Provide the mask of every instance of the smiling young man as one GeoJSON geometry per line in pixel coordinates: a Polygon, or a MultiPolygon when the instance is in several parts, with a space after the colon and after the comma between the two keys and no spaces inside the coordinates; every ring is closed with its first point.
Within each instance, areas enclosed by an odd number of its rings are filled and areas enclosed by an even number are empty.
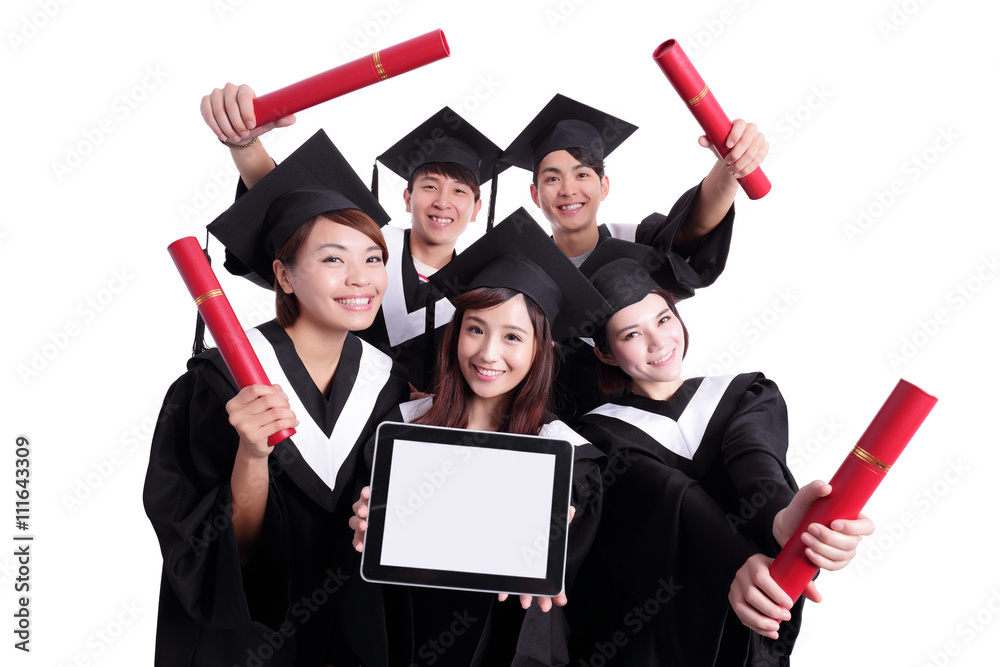
{"type": "MultiPolygon", "coordinates": [[[[535,117],[504,152],[501,162],[532,171],[531,197],[550,224],[554,242],[585,273],[593,269],[586,263],[599,245],[612,237],[653,247],[650,269],[662,286],[681,298],[693,296],[695,289],[709,285],[721,274],[727,259],[735,214],[734,201],[738,185],[736,178],[744,176],[756,168],[767,154],[767,143],[753,125],[737,119],[727,140],[732,147],[725,160],[717,160],[707,176],[696,186],[683,193],[666,215],[655,212],[636,224],[599,224],[597,218],[600,205],[610,192],[610,181],[604,170],[604,159],[637,130],[636,126],[558,93],[535,117]]],[[[570,418],[588,411],[606,398],[596,390],[595,358],[583,340],[577,340],[561,367],[558,387],[561,417],[570,418]]],[[[708,140],[703,136],[699,142],[708,148],[708,140]]]]}
{"type": "MultiPolygon", "coordinates": [[[[501,149],[451,109],[445,106],[376,159],[407,182],[403,195],[406,213],[410,214],[410,229],[387,225],[382,229],[389,249],[389,283],[383,304],[372,326],[357,335],[390,355],[408,369],[411,384],[420,392],[429,388],[438,341],[453,311],[450,302],[433,294],[426,279],[452,259],[458,238],[478,216],[483,205],[479,188],[496,176],[501,149]]],[[[273,129],[294,123],[294,115],[258,128],[254,123],[252,88],[228,84],[203,98],[201,109],[206,123],[229,149],[245,186],[250,188],[275,166],[257,137],[273,129]]],[[[372,189],[377,195],[377,166],[372,189]]]]}

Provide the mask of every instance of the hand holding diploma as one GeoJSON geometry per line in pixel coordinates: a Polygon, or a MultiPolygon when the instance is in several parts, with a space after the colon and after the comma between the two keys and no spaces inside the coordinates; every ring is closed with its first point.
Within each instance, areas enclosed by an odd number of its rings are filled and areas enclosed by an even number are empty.
{"type": "MultiPolygon", "coordinates": [[[[861,538],[874,532],[874,525],[864,514],[853,520],[836,520],[828,527],[821,524],[810,524],[807,531],[796,535],[794,532],[815,502],[831,493],[833,487],[822,481],[814,481],[798,491],[789,505],[776,514],[773,524],[773,536],[783,548],[791,539],[800,538],[805,546],[805,555],[816,568],[834,571],[846,567],[854,557],[861,538]]],[[[729,597],[731,606],[745,626],[764,636],[777,639],[780,622],[790,619],[790,610],[794,602],[771,577],[769,569],[773,560],[760,553],[749,558],[737,573],[731,586],[729,597]]],[[[809,581],[804,590],[805,597],[815,603],[822,600],[814,581],[809,581]]]]}

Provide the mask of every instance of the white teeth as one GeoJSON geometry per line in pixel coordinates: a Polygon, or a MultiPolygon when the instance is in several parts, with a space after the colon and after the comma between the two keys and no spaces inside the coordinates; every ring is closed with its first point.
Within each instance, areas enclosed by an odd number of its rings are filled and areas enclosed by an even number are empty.
{"type": "Polygon", "coordinates": [[[476,371],[485,376],[489,376],[493,377],[498,376],[505,372],[501,370],[494,370],[486,369],[476,366],[476,371]]]}
{"type": "Polygon", "coordinates": [[[366,305],[370,303],[370,298],[351,298],[349,299],[336,299],[335,301],[340,304],[350,306],[355,306],[366,305]]]}
{"type": "Polygon", "coordinates": [[[453,218],[441,218],[434,216],[429,216],[432,221],[443,223],[449,223],[453,222],[453,218]]]}
{"type": "Polygon", "coordinates": [[[659,359],[649,362],[652,365],[656,365],[662,363],[668,359],[673,355],[673,351],[671,351],[671,352],[664,356],[659,359]]]}
{"type": "Polygon", "coordinates": [[[576,204],[565,205],[557,207],[561,210],[569,211],[570,210],[576,210],[584,205],[581,203],[574,203],[576,204]]]}

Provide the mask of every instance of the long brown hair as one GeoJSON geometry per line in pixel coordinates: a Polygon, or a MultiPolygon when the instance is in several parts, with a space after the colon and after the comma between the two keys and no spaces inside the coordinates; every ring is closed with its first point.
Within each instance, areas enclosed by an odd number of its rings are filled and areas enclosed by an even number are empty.
{"type": "MultiPolygon", "coordinates": [[[[458,365],[457,356],[458,340],[465,314],[471,310],[481,310],[496,307],[522,293],[511,289],[483,287],[471,290],[456,299],[454,316],[447,326],[438,359],[433,390],[436,397],[430,410],[418,419],[417,423],[446,427],[463,428],[467,427],[473,394],[458,365]]],[[[511,390],[514,394],[509,411],[499,430],[514,434],[537,435],[547,413],[553,376],[553,358],[551,333],[549,323],[542,311],[531,298],[523,296],[533,328],[535,341],[534,355],[527,375],[518,386],[511,390]]]]}
{"type": "MultiPolygon", "coordinates": [[[[388,250],[379,226],[366,214],[358,210],[344,209],[319,215],[309,220],[296,229],[277,252],[275,257],[289,270],[294,269],[297,259],[297,254],[319,219],[324,218],[363,233],[375,242],[381,251],[384,263],[388,262],[388,250]]],[[[298,318],[300,313],[298,301],[294,294],[286,294],[276,279],[274,284],[277,322],[282,328],[289,328],[298,318]]]]}
{"type": "MultiPolygon", "coordinates": [[[[598,383],[601,391],[607,394],[617,394],[632,387],[632,379],[620,367],[601,362],[598,365],[598,383]]],[[[683,331],[684,350],[682,355],[682,359],[687,355],[689,338],[687,330],[678,312],[675,297],[668,291],[664,289],[657,289],[650,292],[661,296],[666,302],[669,308],[680,323],[683,331]]],[[[610,316],[598,332],[594,339],[596,348],[605,355],[611,354],[608,332],[608,323],[610,316]]]]}

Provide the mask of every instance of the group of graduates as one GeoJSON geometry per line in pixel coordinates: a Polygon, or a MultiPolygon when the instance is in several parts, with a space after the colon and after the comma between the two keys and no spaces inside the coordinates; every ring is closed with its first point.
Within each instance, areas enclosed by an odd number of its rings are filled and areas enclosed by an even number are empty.
{"type": "MultiPolygon", "coordinates": [[[[376,158],[407,183],[402,195],[410,226],[393,227],[377,196],[378,168],[368,188],[322,130],[277,165],[258,137],[295,121],[293,116],[256,128],[251,88],[229,84],[202,99],[202,114],[219,141],[227,145],[241,176],[236,201],[208,227],[226,249],[225,269],[275,292],[277,318],[246,333],[272,384],[238,388],[216,348],[197,354],[168,392],[153,440],[143,502],[161,545],[163,562],[155,656],[156,665],[749,665],[786,664],[798,631],[803,601],[790,600],[767,574],[768,563],[789,539],[801,539],[818,568],[844,568],[873,524],[862,515],[792,534],[812,503],[831,489],[820,481],[798,488],[785,463],[788,418],[778,387],[760,373],[681,379],[681,365],[689,340],[675,303],[714,281],[724,268],[732,234],[737,180],[759,166],[768,146],[754,125],[735,120],[728,142],[731,149],[698,185],[683,193],[666,215],[653,213],[637,224],[598,225],[597,211],[610,190],[603,160],[635,131],[636,126],[558,94],[504,150],[446,106],[376,158]],[[383,420],[557,438],[574,445],[573,494],[564,592],[551,599],[368,583],[359,576],[376,428],[383,420]],[[497,178],[509,166],[531,171],[530,195],[551,225],[551,238],[523,208],[494,223],[497,178]],[[457,255],[458,237],[481,217],[483,186],[492,183],[485,234],[457,255]],[[267,437],[292,426],[296,435],[270,448],[267,437]]],[[[805,597],[820,600],[813,583],[805,597]]]]}

